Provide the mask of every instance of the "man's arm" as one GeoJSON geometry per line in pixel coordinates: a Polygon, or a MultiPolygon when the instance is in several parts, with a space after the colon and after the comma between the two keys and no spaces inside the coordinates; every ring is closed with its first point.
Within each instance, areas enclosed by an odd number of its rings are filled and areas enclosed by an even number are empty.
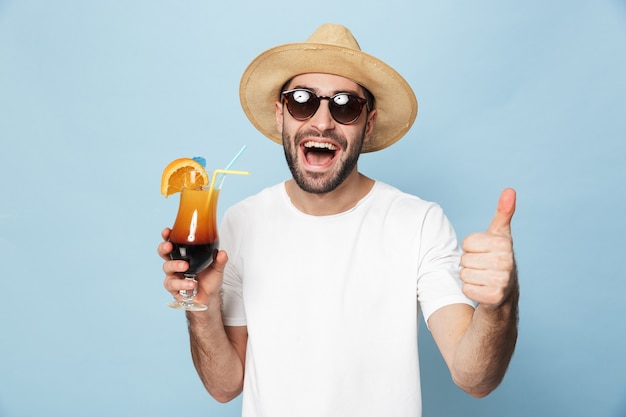
{"type": "Polygon", "coordinates": [[[465,304],[455,304],[441,308],[432,314],[428,322],[433,336],[451,373],[453,380],[459,387],[471,395],[477,397],[484,397],[496,388],[502,380],[504,376],[514,351],[517,337],[516,310],[516,301],[511,300],[507,305],[497,310],[490,310],[479,305],[476,310],[465,304]]]}
{"type": "MultiPolygon", "coordinates": [[[[219,251],[211,265],[197,276],[197,294],[193,299],[208,306],[207,310],[199,312],[187,312],[192,358],[199,376],[207,390],[217,401],[226,402],[236,397],[242,391],[247,338],[247,326],[225,327],[222,320],[221,305],[221,289],[224,271],[228,258],[226,252],[219,251]]],[[[182,274],[188,267],[187,262],[168,260],[173,245],[167,241],[171,230],[165,229],[162,234],[164,241],[158,246],[158,253],[165,261],[163,267],[165,274],[164,287],[176,298],[180,298],[179,291],[193,289],[194,283],[180,278],[182,274]]]]}
{"type": "Polygon", "coordinates": [[[502,193],[494,219],[485,233],[478,233],[468,236],[463,243],[464,254],[461,259],[462,269],[460,275],[465,295],[478,303],[476,310],[467,305],[457,304],[441,308],[431,315],[428,322],[429,327],[456,384],[471,395],[483,398],[496,388],[503,378],[514,351],[517,338],[518,306],[519,292],[517,273],[513,252],[510,224],[515,208],[515,192],[509,188],[502,193]]]}
{"type": "Polygon", "coordinates": [[[243,386],[244,369],[247,338],[247,327],[243,326],[233,327],[224,327],[220,319],[215,319],[208,316],[205,312],[199,313],[187,313],[189,324],[190,345],[193,362],[199,376],[205,387],[212,397],[222,403],[230,401],[241,393],[243,386]]]}

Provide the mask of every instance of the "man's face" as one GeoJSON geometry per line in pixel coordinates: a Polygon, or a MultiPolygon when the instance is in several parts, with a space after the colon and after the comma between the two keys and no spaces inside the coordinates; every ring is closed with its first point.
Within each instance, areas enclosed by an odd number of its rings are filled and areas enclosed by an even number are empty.
{"type": "MultiPolygon", "coordinates": [[[[364,142],[369,139],[374,126],[376,110],[368,112],[364,106],[357,120],[350,124],[341,124],[334,120],[329,110],[329,101],[323,99],[314,115],[306,120],[296,120],[281,102],[276,102],[276,117],[278,129],[282,134],[283,146],[288,165],[294,179],[300,188],[307,192],[321,194],[333,191],[352,173],[356,171],[357,163],[364,142]]],[[[302,88],[312,91],[317,95],[329,97],[341,92],[345,92],[361,97],[365,97],[362,87],[350,80],[336,75],[311,73],[295,76],[287,86],[286,90],[302,88]]]]}

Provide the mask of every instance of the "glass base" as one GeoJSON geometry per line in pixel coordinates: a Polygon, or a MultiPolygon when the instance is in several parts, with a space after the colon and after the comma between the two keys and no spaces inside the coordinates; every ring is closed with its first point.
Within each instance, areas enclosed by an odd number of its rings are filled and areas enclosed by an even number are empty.
{"type": "Polygon", "coordinates": [[[205,305],[193,302],[186,302],[181,300],[179,301],[174,301],[166,305],[170,307],[176,309],[188,311],[203,311],[208,309],[209,308],[205,305]]]}

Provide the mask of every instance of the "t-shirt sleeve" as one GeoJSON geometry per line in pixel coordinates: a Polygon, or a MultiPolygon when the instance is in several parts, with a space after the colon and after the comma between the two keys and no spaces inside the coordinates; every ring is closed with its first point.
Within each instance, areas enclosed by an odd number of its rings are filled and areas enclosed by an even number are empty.
{"type": "Polygon", "coordinates": [[[420,260],[420,264],[418,272],[417,295],[424,319],[427,323],[430,316],[438,309],[448,305],[461,303],[474,306],[473,302],[464,295],[461,289],[462,283],[459,278],[460,258],[461,252],[455,232],[440,206],[434,204],[427,212],[422,226],[420,260]]]}
{"type": "Polygon", "coordinates": [[[222,309],[223,322],[225,326],[244,326],[247,324],[242,294],[242,263],[241,259],[238,255],[240,252],[239,248],[242,239],[241,232],[244,228],[242,224],[237,224],[236,217],[232,212],[227,211],[222,222],[220,230],[220,248],[227,252],[229,259],[225,269],[224,280],[222,286],[222,297],[223,302],[222,309]]]}

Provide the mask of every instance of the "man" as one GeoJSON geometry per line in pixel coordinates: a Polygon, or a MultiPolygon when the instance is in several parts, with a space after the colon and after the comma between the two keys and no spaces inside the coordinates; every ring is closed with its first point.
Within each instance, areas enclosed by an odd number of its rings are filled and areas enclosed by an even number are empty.
{"type": "MultiPolygon", "coordinates": [[[[464,240],[462,255],[454,233],[440,207],[369,178],[357,171],[359,153],[380,150],[400,139],[411,127],[418,109],[412,89],[398,73],[383,62],[362,52],[349,30],[339,25],[323,25],[306,42],[278,46],[259,55],[244,72],[240,88],[241,103],[250,121],[266,136],[282,145],[293,178],[234,205],[226,212],[220,232],[222,249],[211,266],[199,276],[197,300],[210,306],[207,311],[187,313],[193,362],[206,388],[216,400],[226,402],[243,392],[243,416],[316,416],[421,416],[421,402],[417,338],[420,309],[456,384],[473,396],[483,397],[501,382],[516,344],[518,286],[509,225],[515,208],[515,192],[509,188],[502,193],[494,219],[486,232],[474,234],[464,240]]],[[[159,245],[166,275],[164,287],[175,297],[191,283],[179,278],[188,266],[182,261],[168,261],[171,244],[166,241],[159,245]]],[[[164,229],[163,238],[167,240],[170,229],[164,229]]]]}

